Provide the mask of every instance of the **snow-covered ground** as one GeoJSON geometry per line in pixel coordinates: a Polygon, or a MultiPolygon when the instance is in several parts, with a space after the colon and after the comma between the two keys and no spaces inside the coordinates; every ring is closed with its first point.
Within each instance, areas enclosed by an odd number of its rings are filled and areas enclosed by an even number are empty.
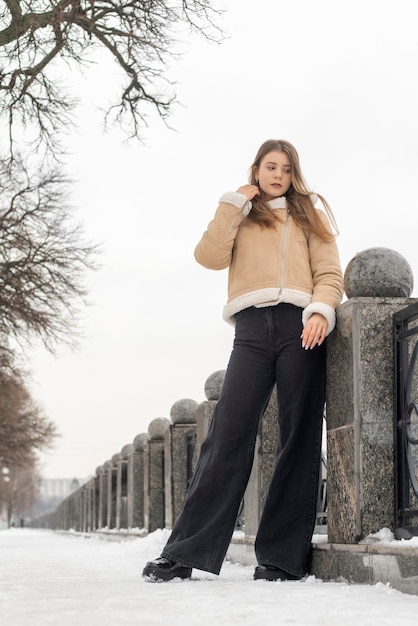
{"type": "Polygon", "coordinates": [[[152,583],[142,580],[141,573],[145,562],[159,554],[168,537],[168,531],[158,531],[146,537],[122,541],[108,541],[99,538],[26,529],[0,530],[0,625],[5,626],[108,626],[161,624],[174,625],[230,625],[354,626],[415,626],[418,618],[418,597],[400,593],[383,584],[372,586],[320,581],[312,577],[296,582],[268,582],[252,580],[253,568],[226,562],[219,577],[195,570],[191,581],[174,580],[168,583],[152,583]]]}

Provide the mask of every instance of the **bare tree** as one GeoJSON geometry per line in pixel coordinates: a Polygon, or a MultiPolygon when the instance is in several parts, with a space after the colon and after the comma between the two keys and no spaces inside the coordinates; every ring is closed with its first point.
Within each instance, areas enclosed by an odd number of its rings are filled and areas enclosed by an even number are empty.
{"type": "Polygon", "coordinates": [[[32,454],[32,458],[28,459],[25,467],[19,467],[9,466],[7,474],[3,474],[3,481],[0,474],[0,515],[4,511],[8,526],[10,527],[14,518],[18,518],[19,522],[32,512],[39,494],[40,473],[36,456],[32,454]]]}
{"type": "Polygon", "coordinates": [[[97,50],[106,50],[118,65],[125,79],[118,101],[114,102],[106,112],[118,122],[128,122],[131,136],[137,137],[146,124],[148,104],[165,120],[175,99],[172,82],[167,79],[167,64],[175,55],[175,44],[183,28],[188,28],[214,41],[220,41],[222,33],[216,22],[222,11],[213,7],[214,0],[4,0],[4,6],[0,13],[0,48],[3,52],[0,62],[0,114],[8,118],[9,138],[12,143],[15,127],[32,125],[38,132],[38,141],[48,147],[50,151],[57,151],[57,135],[70,120],[74,102],[62,89],[53,70],[57,60],[65,61],[71,68],[84,66],[97,50]]]}
{"type": "Polygon", "coordinates": [[[41,155],[58,157],[63,151],[60,134],[73,119],[74,99],[64,91],[58,79],[60,63],[79,70],[92,61],[96,52],[107,52],[120,68],[125,80],[118,99],[107,110],[105,119],[112,118],[121,124],[128,123],[130,136],[139,137],[147,118],[148,104],[165,120],[175,99],[166,72],[167,64],[175,55],[175,44],[185,27],[215,41],[220,41],[221,32],[215,22],[221,12],[213,8],[214,0],[0,0],[0,125],[6,123],[9,133],[9,151],[3,143],[0,162],[0,367],[10,364],[9,337],[24,341],[39,336],[50,350],[55,342],[73,338],[77,320],[77,307],[86,295],[81,281],[85,267],[91,267],[92,247],[80,245],[80,229],[70,224],[70,214],[64,188],[67,181],[59,169],[47,169],[41,155]],[[14,143],[16,135],[24,146],[28,137],[34,139],[41,165],[37,172],[23,162],[14,143]]]}
{"type": "Polygon", "coordinates": [[[44,415],[42,410],[34,401],[23,381],[16,373],[10,376],[3,374],[0,378],[0,468],[7,468],[10,472],[13,467],[14,470],[28,468],[34,464],[37,452],[50,448],[58,435],[55,425],[44,415]]]}
{"type": "Polygon", "coordinates": [[[34,401],[22,379],[18,374],[8,375],[3,372],[0,378],[0,515],[5,511],[9,526],[14,515],[20,515],[30,511],[36,501],[39,481],[38,452],[50,448],[58,435],[55,425],[44,415],[42,410],[34,401]]]}
{"type": "Polygon", "coordinates": [[[0,349],[0,367],[6,364],[10,355],[8,338],[12,338],[25,347],[34,339],[40,339],[51,352],[57,342],[73,345],[76,337],[81,308],[85,304],[86,290],[84,283],[86,271],[95,267],[96,247],[85,242],[82,229],[74,220],[66,192],[68,182],[59,169],[45,171],[41,168],[29,174],[27,166],[20,158],[10,162],[0,161],[0,339],[3,350],[0,349]]]}

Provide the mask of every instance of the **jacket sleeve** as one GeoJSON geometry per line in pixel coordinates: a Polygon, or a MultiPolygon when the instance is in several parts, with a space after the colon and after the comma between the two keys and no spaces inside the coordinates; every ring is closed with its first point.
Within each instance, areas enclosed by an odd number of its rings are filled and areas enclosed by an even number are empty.
{"type": "MultiPolygon", "coordinates": [[[[335,325],[335,309],[341,302],[344,292],[343,274],[341,268],[338,250],[335,240],[328,242],[324,241],[314,233],[310,233],[308,242],[312,275],[314,288],[311,303],[303,310],[303,321],[304,326],[313,313],[321,313],[328,320],[328,334],[332,331],[335,325]]],[[[323,212],[319,211],[322,220],[327,223],[327,218],[323,212]]]]}
{"type": "Polygon", "coordinates": [[[196,261],[208,269],[220,270],[229,267],[232,255],[232,251],[239,226],[251,209],[251,202],[242,194],[234,192],[229,192],[222,196],[214,217],[196,247],[194,253],[196,261]]]}

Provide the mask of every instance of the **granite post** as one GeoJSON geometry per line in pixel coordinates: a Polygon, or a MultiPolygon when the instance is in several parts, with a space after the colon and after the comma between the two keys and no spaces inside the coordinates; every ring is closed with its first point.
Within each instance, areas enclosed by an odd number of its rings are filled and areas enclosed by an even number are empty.
{"type": "Polygon", "coordinates": [[[96,529],[95,520],[95,498],[96,484],[96,480],[93,476],[86,484],[87,490],[87,496],[88,500],[87,505],[87,532],[92,532],[96,529]]]}
{"type": "Polygon", "coordinates": [[[93,500],[93,513],[92,530],[96,531],[99,527],[99,513],[100,491],[99,477],[97,474],[97,469],[96,473],[93,479],[94,483],[93,500]]]}
{"type": "Polygon", "coordinates": [[[116,528],[116,493],[117,463],[120,459],[120,453],[116,453],[111,458],[110,462],[106,463],[105,465],[107,476],[107,528],[110,529],[116,528]]]}
{"type": "Polygon", "coordinates": [[[107,476],[105,464],[96,468],[96,474],[98,481],[98,487],[99,491],[98,498],[98,507],[97,528],[100,529],[105,527],[107,522],[107,476]]]}
{"type": "Polygon", "coordinates": [[[73,530],[77,529],[76,528],[76,522],[75,507],[76,509],[75,496],[73,492],[70,496],[69,501],[69,518],[70,524],[69,528],[73,530]]]}
{"type": "Polygon", "coordinates": [[[85,532],[91,532],[92,508],[91,483],[91,480],[88,480],[85,484],[85,488],[86,492],[85,497],[85,532]]]}
{"type": "Polygon", "coordinates": [[[80,530],[83,532],[87,532],[87,527],[88,521],[87,523],[88,511],[88,489],[86,484],[85,484],[79,488],[80,506],[80,530]]]}
{"type": "Polygon", "coordinates": [[[345,289],[349,300],[337,308],[337,327],[327,340],[327,451],[328,535],[330,543],[355,543],[384,527],[394,528],[395,501],[393,416],[395,403],[394,390],[394,361],[393,314],[414,302],[408,296],[412,290],[412,272],[403,258],[395,252],[385,249],[371,249],[357,255],[347,267],[345,275],[345,289]]]}
{"type": "Polygon", "coordinates": [[[128,489],[127,485],[128,479],[128,454],[134,450],[132,444],[127,444],[122,449],[116,464],[116,529],[127,529],[127,509],[128,489]]]}
{"type": "Polygon", "coordinates": [[[145,528],[144,515],[144,452],[148,438],[148,433],[141,433],[134,438],[133,443],[133,449],[128,455],[128,507],[127,512],[128,522],[128,529],[137,528],[141,529],[145,528]]]}
{"type": "Polygon", "coordinates": [[[59,528],[63,530],[68,530],[67,521],[67,498],[59,504],[59,514],[60,524],[59,528]]]}
{"type": "Polygon", "coordinates": [[[164,441],[165,433],[171,422],[166,418],[155,418],[149,425],[148,433],[149,437],[145,448],[144,471],[144,517],[145,527],[148,532],[152,532],[165,526],[164,482],[164,441]]]}
{"type": "Polygon", "coordinates": [[[64,502],[63,505],[63,514],[64,524],[63,528],[68,531],[71,528],[70,524],[69,513],[69,497],[67,497],[64,502]]]}
{"type": "Polygon", "coordinates": [[[171,423],[165,432],[165,528],[171,528],[178,516],[184,503],[191,472],[193,451],[195,443],[196,431],[196,415],[199,404],[191,399],[180,399],[172,407],[170,413],[171,423]]]}
{"type": "Polygon", "coordinates": [[[63,505],[63,519],[64,523],[63,526],[64,530],[68,530],[72,527],[70,526],[69,511],[69,498],[67,497],[64,502],[63,505]]]}
{"type": "Polygon", "coordinates": [[[204,391],[207,400],[199,404],[196,411],[196,438],[195,447],[193,453],[193,472],[195,469],[200,452],[201,446],[206,436],[210,426],[215,408],[220,396],[221,391],[225,374],[225,370],[217,370],[210,375],[205,382],[204,391]]]}

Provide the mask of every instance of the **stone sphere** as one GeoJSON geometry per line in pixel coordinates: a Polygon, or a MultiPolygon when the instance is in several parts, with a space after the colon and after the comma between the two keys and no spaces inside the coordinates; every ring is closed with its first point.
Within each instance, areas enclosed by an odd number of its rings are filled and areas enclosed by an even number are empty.
{"type": "Polygon", "coordinates": [[[149,437],[154,440],[164,439],[164,434],[171,422],[166,418],[154,418],[150,423],[148,429],[149,437]]]}
{"type": "Polygon", "coordinates": [[[97,478],[100,474],[104,473],[104,469],[103,465],[97,467],[95,473],[95,474],[97,478]]]}
{"type": "Polygon", "coordinates": [[[192,424],[196,423],[196,414],[199,404],[195,400],[191,399],[179,399],[172,407],[170,413],[171,420],[173,424],[183,423],[184,424],[192,424]]]}
{"type": "Polygon", "coordinates": [[[107,470],[112,469],[113,465],[111,460],[108,460],[104,463],[103,467],[105,471],[109,471],[107,470]]]}
{"type": "Polygon", "coordinates": [[[111,461],[114,467],[121,459],[122,461],[122,457],[121,453],[116,453],[111,457],[111,461]]]}
{"type": "Polygon", "coordinates": [[[131,444],[127,444],[121,449],[121,453],[122,458],[126,460],[129,454],[134,451],[134,446],[131,444]]]}
{"type": "Polygon", "coordinates": [[[400,297],[407,298],[411,295],[414,283],[412,269],[404,257],[395,251],[387,248],[379,247],[367,249],[359,253],[348,263],[344,276],[344,286],[347,297],[400,297]]]}
{"type": "Polygon", "coordinates": [[[208,400],[217,400],[219,399],[225,375],[225,370],[218,370],[211,374],[206,381],[204,389],[205,395],[208,400]]]}
{"type": "Polygon", "coordinates": [[[148,434],[146,433],[141,433],[136,436],[133,441],[133,446],[135,450],[136,451],[140,451],[144,450],[145,445],[149,438],[148,434]]]}

